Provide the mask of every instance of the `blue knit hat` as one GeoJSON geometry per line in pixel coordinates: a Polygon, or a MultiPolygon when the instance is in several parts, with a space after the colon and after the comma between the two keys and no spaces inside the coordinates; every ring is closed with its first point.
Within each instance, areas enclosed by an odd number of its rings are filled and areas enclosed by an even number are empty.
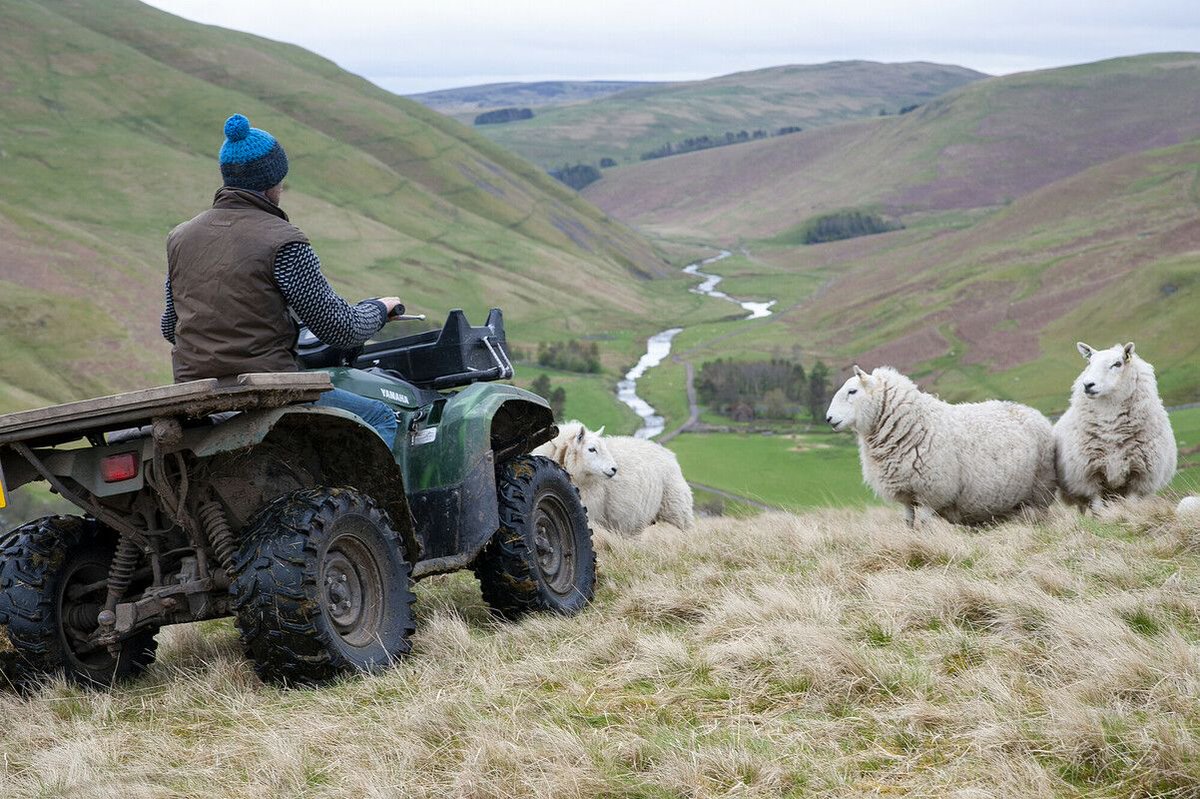
{"type": "Polygon", "coordinates": [[[270,133],[250,126],[249,120],[244,115],[235,114],[226,120],[224,127],[226,139],[220,150],[219,159],[221,172],[226,186],[264,191],[282,182],[288,171],[288,159],[282,147],[270,133]]]}

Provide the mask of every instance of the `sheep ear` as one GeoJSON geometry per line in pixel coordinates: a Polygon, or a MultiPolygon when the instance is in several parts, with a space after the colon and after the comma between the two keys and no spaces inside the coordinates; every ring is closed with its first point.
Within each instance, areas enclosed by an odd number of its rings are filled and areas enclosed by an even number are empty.
{"type": "Polygon", "coordinates": [[[859,378],[864,387],[869,387],[872,380],[871,375],[865,372],[856,364],[853,367],[854,374],[859,378]]]}
{"type": "Polygon", "coordinates": [[[1085,360],[1089,360],[1094,352],[1093,348],[1081,341],[1076,343],[1076,345],[1079,352],[1085,360]]]}
{"type": "Polygon", "coordinates": [[[598,436],[602,436],[604,432],[606,425],[602,425],[599,429],[595,431],[596,435],[598,436]]]}
{"type": "Polygon", "coordinates": [[[587,433],[587,429],[585,425],[581,424],[579,432],[575,438],[576,443],[582,443],[584,440],[587,433]]]}
{"type": "Polygon", "coordinates": [[[1127,363],[1134,353],[1134,349],[1135,347],[1134,342],[1129,342],[1124,345],[1124,359],[1127,363]]]}

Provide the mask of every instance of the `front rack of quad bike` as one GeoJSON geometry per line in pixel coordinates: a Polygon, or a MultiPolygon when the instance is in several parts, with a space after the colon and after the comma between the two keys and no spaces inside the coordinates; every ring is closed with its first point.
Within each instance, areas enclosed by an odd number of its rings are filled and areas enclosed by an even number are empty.
{"type": "Polygon", "coordinates": [[[483,326],[471,326],[461,308],[451,310],[441,330],[431,330],[387,341],[371,343],[357,350],[340,350],[324,345],[307,331],[302,332],[299,349],[301,362],[309,369],[342,365],[363,369],[375,368],[390,372],[420,388],[443,389],[468,385],[476,382],[506,380],[513,376],[513,368],[508,352],[501,309],[492,308],[483,326]]]}

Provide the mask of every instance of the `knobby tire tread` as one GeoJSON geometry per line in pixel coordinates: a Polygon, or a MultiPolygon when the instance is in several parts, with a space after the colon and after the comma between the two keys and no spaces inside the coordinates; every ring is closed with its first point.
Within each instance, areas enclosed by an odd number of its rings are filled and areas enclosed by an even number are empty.
{"type": "Polygon", "coordinates": [[[6,634],[11,649],[0,654],[0,663],[11,680],[21,687],[31,687],[46,676],[61,673],[73,681],[85,685],[104,685],[141,674],[153,661],[157,645],[155,628],[142,630],[123,642],[122,650],[110,673],[82,671],[74,666],[60,634],[57,610],[58,571],[83,549],[105,548],[115,550],[116,535],[98,525],[93,519],[75,516],[50,516],[30,522],[5,535],[0,541],[0,634],[6,634]]]}
{"type": "Polygon", "coordinates": [[[581,611],[594,597],[596,558],[585,508],[581,504],[578,491],[565,471],[552,460],[539,456],[521,456],[504,463],[499,471],[497,489],[500,526],[475,563],[474,571],[480,583],[483,598],[492,609],[505,619],[516,619],[531,612],[551,611],[570,615],[581,611]],[[577,507],[578,515],[574,522],[584,530],[579,553],[584,559],[578,572],[584,584],[577,586],[580,600],[565,607],[539,585],[535,556],[529,540],[529,526],[539,485],[543,480],[562,483],[577,507]]]}
{"type": "Polygon", "coordinates": [[[232,593],[237,627],[245,653],[263,681],[284,684],[320,684],[357,669],[356,664],[342,655],[333,641],[335,634],[321,619],[318,551],[328,527],[342,514],[358,512],[374,520],[384,539],[399,550],[404,584],[397,587],[406,618],[402,645],[396,655],[405,654],[411,649],[410,638],[415,629],[412,612],[413,595],[410,562],[405,558],[403,538],[396,532],[387,513],[370,498],[350,489],[306,488],[283,496],[266,506],[248,526],[234,561],[232,593]]]}

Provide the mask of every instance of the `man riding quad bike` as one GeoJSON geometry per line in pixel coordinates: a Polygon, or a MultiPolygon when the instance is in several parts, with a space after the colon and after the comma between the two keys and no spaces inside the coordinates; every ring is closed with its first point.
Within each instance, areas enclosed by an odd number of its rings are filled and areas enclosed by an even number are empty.
{"type": "Polygon", "coordinates": [[[594,596],[595,560],[585,512],[566,473],[553,462],[527,454],[555,434],[552,413],[543,398],[497,381],[512,377],[501,313],[494,308],[481,328],[453,310],[441,329],[362,346],[401,306],[395,297],[348,305],[327,286],[309,242],[277,206],[287,159],[277,141],[236,114],[227,123],[221,165],[225,182],[212,208],[176,229],[169,238],[164,336],[172,341],[176,384],[0,417],[0,508],[8,492],[41,479],[85,514],[43,518],[0,537],[0,651],[14,680],[24,683],[50,672],[101,685],[140,671],[152,661],[160,626],[233,615],[246,653],[267,681],[311,683],[383,666],[411,650],[413,582],[427,575],[473,567],[489,605],[508,618],[533,610],[578,613],[594,596]]]}
{"type": "Polygon", "coordinates": [[[440,330],[367,346],[360,354],[311,342],[301,357],[320,367],[300,373],[247,375],[228,385],[201,380],[0,417],[0,493],[43,479],[85,514],[42,518],[0,537],[0,650],[9,649],[9,674],[21,683],[55,671],[81,681],[101,684],[142,671],[153,659],[156,631],[164,625],[234,615],[245,651],[264,680],[318,683],[346,672],[372,670],[409,651],[413,628],[413,579],[472,567],[488,603],[505,618],[540,609],[570,614],[583,610],[594,594],[595,558],[585,512],[567,474],[553,462],[527,453],[553,436],[552,414],[541,397],[496,381],[510,376],[501,315],[494,309],[484,327],[471,327],[457,310],[440,330]],[[368,424],[350,412],[310,404],[332,385],[388,405],[402,430],[391,450],[368,424]]]}

